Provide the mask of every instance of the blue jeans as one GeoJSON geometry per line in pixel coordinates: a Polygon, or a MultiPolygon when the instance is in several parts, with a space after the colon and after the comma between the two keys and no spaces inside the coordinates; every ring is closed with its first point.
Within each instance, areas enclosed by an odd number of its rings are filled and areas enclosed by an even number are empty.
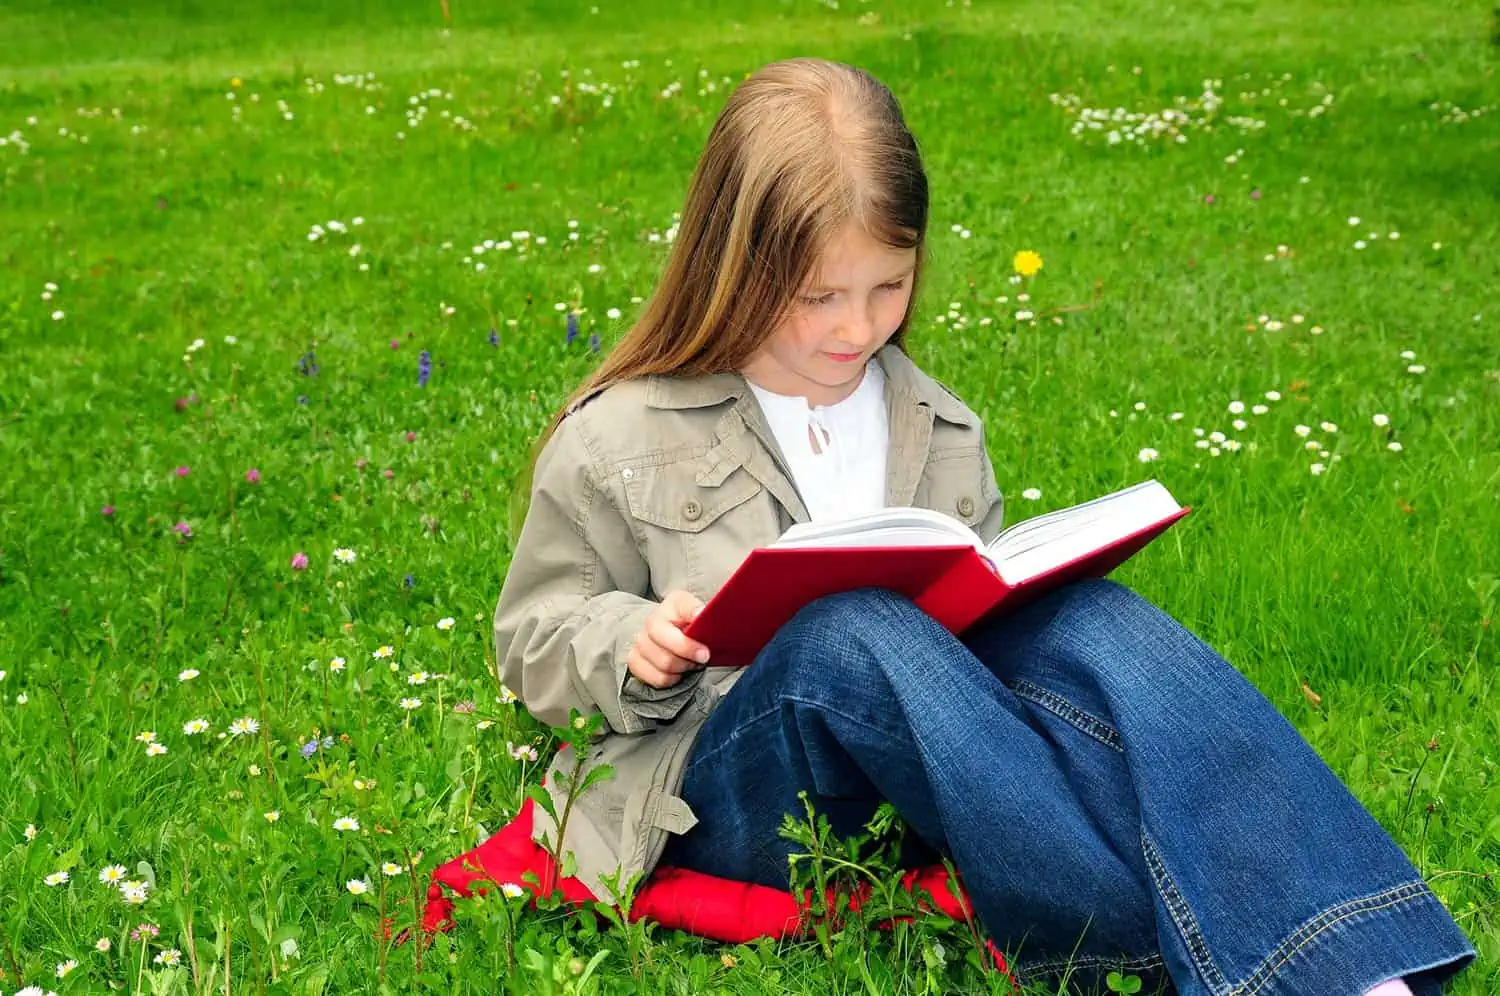
{"type": "Polygon", "coordinates": [[[1419,995],[1432,994],[1475,957],[1468,940],[1401,850],[1275,708],[1220,656],[1164,612],[1115,582],[1089,581],[1067,586],[958,640],[900,595],[872,588],[824,598],[808,606],[780,630],[711,715],[693,749],[682,794],[701,822],[670,842],[662,863],[786,889],[791,843],[777,835],[785,812],[803,818],[800,789],[841,835],[856,834],[881,801],[889,800],[928,849],[953,858],[982,925],[1027,980],[1054,978],[1071,962],[1074,981],[1091,982],[1112,968],[1132,971],[1152,986],[1168,980],[1182,996],[1350,996],[1402,975],[1419,995]]]}

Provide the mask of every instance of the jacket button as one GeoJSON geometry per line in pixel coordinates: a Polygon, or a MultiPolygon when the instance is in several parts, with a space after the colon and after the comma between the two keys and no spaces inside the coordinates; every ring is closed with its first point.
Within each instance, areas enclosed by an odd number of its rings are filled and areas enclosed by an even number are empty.
{"type": "Polygon", "coordinates": [[[971,497],[966,496],[958,500],[957,509],[961,516],[967,518],[973,515],[975,510],[975,504],[971,497]]]}
{"type": "Polygon", "coordinates": [[[689,500],[684,505],[682,511],[684,517],[690,521],[696,521],[701,517],[702,509],[699,503],[694,500],[689,500]]]}

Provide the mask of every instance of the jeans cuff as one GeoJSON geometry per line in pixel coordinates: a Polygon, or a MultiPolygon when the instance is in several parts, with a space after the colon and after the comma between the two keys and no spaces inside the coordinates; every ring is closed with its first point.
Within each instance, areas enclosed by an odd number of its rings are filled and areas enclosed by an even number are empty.
{"type": "Polygon", "coordinates": [[[1442,982],[1459,972],[1475,958],[1476,951],[1426,883],[1419,880],[1338,905],[1305,922],[1264,960],[1252,975],[1232,990],[1245,996],[1300,996],[1311,993],[1358,995],[1386,980],[1405,976],[1417,996],[1437,996],[1442,982]]]}

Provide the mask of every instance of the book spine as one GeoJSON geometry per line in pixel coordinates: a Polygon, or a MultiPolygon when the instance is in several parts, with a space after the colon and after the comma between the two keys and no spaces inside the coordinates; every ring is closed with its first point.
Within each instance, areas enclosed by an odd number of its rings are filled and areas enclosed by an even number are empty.
{"type": "Polygon", "coordinates": [[[955,635],[961,634],[1004,602],[1012,589],[998,575],[987,558],[972,548],[914,600],[920,608],[955,635]]]}

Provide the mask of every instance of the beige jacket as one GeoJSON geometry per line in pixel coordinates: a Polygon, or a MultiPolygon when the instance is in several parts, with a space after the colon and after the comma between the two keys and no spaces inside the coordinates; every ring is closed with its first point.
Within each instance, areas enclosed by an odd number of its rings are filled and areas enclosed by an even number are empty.
{"type": "MultiPolygon", "coordinates": [[[[603,714],[607,725],[585,765],[612,764],[615,773],[575,799],[562,850],[573,852],[579,877],[599,898],[610,898],[600,876],[623,870],[622,882],[655,866],[671,833],[688,832],[697,819],[678,794],[690,751],[703,722],[742,671],[711,667],[688,675],[672,689],[654,690],[629,674],[626,662],[634,637],[663,593],[682,588],[707,601],[752,549],[772,543],[786,528],[808,517],[772,432],[741,375],[729,373],[693,378],[655,376],[624,382],[583,399],[571,409],[537,460],[530,504],[499,599],[494,622],[499,676],[539,721],[565,725],[571,708],[603,714]]],[[[892,345],[881,350],[890,433],[886,503],[938,509],[971,526],[987,541],[1000,532],[1003,509],[980,421],[967,407],[892,345]]],[[[571,770],[571,751],[562,750],[546,777],[559,813],[565,810],[557,773],[571,770]]],[[[549,817],[537,809],[534,838],[545,843],[556,831],[549,817]]]]}

